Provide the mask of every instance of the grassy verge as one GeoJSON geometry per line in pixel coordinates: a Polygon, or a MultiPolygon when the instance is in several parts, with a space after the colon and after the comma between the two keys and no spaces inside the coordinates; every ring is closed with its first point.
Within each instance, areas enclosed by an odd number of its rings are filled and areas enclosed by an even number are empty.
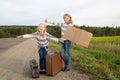
{"type": "MultiPolygon", "coordinates": [[[[113,40],[112,39],[116,39],[112,37],[111,38],[112,42],[111,40],[110,42],[107,38],[105,41],[105,37],[97,38],[98,37],[93,37],[93,38],[90,45],[93,45],[88,48],[86,48],[73,44],[72,43],[71,50],[71,60],[72,64],[75,68],[76,69],[80,71],[82,71],[86,73],[89,73],[93,75],[93,78],[90,80],[120,80],[120,55],[116,54],[114,53],[116,53],[114,47],[118,48],[119,46],[120,48],[120,38],[117,39],[119,40],[113,40]],[[106,44],[106,43],[110,45],[111,47],[109,48],[113,50],[112,51],[108,50],[108,47],[105,48],[106,44]],[[111,46],[112,44],[116,46],[111,46]],[[93,47],[96,45],[97,45],[97,47],[93,47]],[[98,45],[98,44],[102,44],[103,45],[98,45]],[[96,40],[97,39],[99,40],[96,40]]],[[[49,47],[52,51],[56,51],[60,50],[61,44],[58,44],[52,41],[50,41],[50,43],[49,47]]],[[[119,50],[118,51],[119,53],[119,50]]]]}

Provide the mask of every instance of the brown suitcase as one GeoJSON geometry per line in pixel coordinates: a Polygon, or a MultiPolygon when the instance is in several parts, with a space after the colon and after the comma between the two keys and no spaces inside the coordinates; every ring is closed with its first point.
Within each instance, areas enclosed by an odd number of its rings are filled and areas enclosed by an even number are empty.
{"type": "Polygon", "coordinates": [[[62,60],[60,52],[56,52],[52,54],[47,54],[46,57],[46,75],[51,76],[53,76],[59,72],[60,72],[63,66],[62,60]]]}

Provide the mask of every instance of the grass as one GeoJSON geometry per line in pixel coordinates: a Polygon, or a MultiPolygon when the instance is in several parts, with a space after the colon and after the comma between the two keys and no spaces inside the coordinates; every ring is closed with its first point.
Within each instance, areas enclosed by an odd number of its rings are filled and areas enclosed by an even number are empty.
{"type": "MultiPolygon", "coordinates": [[[[89,48],[85,48],[74,44],[72,44],[71,49],[71,62],[75,69],[80,70],[78,71],[82,71],[86,73],[92,74],[94,76],[90,79],[93,80],[120,80],[120,53],[119,55],[120,50],[118,48],[120,48],[120,36],[117,36],[113,37],[93,37],[91,41],[90,47],[89,48]],[[97,44],[97,48],[96,46],[97,44]],[[117,47],[117,51],[116,50],[117,47]]],[[[57,44],[56,42],[50,41],[49,47],[52,51],[56,51],[60,50],[61,44],[57,44]]]]}
{"type": "Polygon", "coordinates": [[[120,78],[120,56],[117,55],[113,53],[109,52],[109,53],[104,51],[91,49],[88,49],[74,45],[73,45],[71,49],[72,57],[72,63],[75,67],[76,69],[81,70],[87,73],[90,73],[98,78],[98,80],[117,80],[117,78],[120,78]],[[78,47],[80,48],[75,48],[78,47]]]}

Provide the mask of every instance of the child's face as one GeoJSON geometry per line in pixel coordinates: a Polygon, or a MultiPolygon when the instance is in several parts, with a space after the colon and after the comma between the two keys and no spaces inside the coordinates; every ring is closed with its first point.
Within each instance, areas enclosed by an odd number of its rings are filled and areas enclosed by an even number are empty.
{"type": "Polygon", "coordinates": [[[70,17],[68,16],[64,16],[64,18],[63,18],[65,23],[67,23],[68,24],[70,20],[70,17]]]}
{"type": "Polygon", "coordinates": [[[43,32],[45,29],[45,25],[41,24],[38,26],[38,30],[40,33],[44,33],[43,32]]]}

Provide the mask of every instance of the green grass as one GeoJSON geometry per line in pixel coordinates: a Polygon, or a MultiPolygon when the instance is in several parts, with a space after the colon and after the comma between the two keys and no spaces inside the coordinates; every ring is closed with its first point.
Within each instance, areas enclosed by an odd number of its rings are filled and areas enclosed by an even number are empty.
{"type": "MultiPolygon", "coordinates": [[[[91,41],[90,47],[89,48],[85,48],[74,44],[72,44],[71,49],[71,60],[72,66],[76,69],[80,71],[82,71],[86,73],[92,74],[94,76],[90,79],[93,80],[120,80],[120,54],[118,52],[120,52],[120,50],[118,49],[117,54],[116,53],[115,48],[118,48],[120,48],[120,36],[118,36],[114,37],[109,37],[109,40],[108,37],[93,37],[91,41]],[[112,51],[108,50],[111,49],[112,49],[112,51]],[[116,38],[118,39],[116,40],[115,38],[116,38]],[[97,48],[96,46],[97,44],[97,48]]],[[[59,44],[55,42],[51,41],[50,42],[49,46],[50,50],[55,51],[61,50],[60,49],[61,45],[59,42],[59,44]]]]}
{"type": "Polygon", "coordinates": [[[98,80],[117,80],[117,78],[120,78],[120,56],[117,55],[113,53],[109,52],[102,51],[100,50],[88,49],[74,45],[73,44],[71,49],[72,59],[72,63],[75,67],[76,69],[81,70],[87,73],[91,73],[92,74],[98,78],[98,80]]]}

